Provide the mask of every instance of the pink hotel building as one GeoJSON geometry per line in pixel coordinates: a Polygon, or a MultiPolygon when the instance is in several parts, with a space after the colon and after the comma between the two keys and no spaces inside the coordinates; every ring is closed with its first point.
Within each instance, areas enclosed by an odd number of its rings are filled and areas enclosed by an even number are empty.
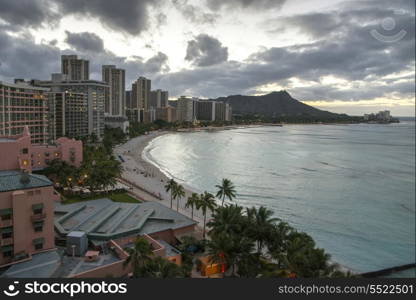
{"type": "Polygon", "coordinates": [[[66,138],[58,138],[54,145],[38,145],[32,144],[28,126],[25,126],[22,134],[13,136],[0,136],[0,266],[16,263],[29,259],[33,253],[37,253],[54,248],[54,201],[59,201],[59,195],[54,192],[52,182],[42,175],[32,174],[32,170],[36,170],[44,168],[50,160],[57,158],[79,167],[82,161],[82,142],[66,138]]]}

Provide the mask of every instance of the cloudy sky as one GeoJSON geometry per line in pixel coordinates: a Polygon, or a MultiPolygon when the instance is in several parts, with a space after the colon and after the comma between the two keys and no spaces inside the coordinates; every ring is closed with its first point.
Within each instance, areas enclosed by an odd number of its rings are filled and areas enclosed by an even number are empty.
{"type": "Polygon", "coordinates": [[[415,109],[415,0],[384,0],[364,1],[312,0],[127,0],[119,1],[89,0],[0,0],[0,80],[11,81],[15,78],[31,78],[46,79],[60,70],[60,55],[74,53],[90,60],[92,79],[101,79],[101,64],[114,64],[126,70],[128,87],[139,75],[152,79],[153,88],[169,89],[171,98],[186,95],[210,98],[235,94],[255,95],[285,89],[295,98],[304,102],[330,111],[358,114],[389,108],[394,115],[415,115],[415,109]]]}

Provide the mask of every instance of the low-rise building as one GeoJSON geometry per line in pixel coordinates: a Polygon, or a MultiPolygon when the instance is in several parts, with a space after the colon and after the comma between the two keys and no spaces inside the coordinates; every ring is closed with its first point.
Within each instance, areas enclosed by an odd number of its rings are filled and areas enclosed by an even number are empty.
{"type": "Polygon", "coordinates": [[[53,223],[54,217],[54,201],[59,201],[59,196],[55,193],[51,182],[45,176],[32,174],[22,171],[0,171],[0,266],[16,263],[23,260],[30,259],[32,254],[55,248],[53,223]]]}
{"type": "Polygon", "coordinates": [[[0,170],[24,170],[28,172],[45,168],[49,162],[55,159],[60,159],[79,168],[83,159],[82,142],[64,137],[58,138],[54,144],[46,144],[40,145],[31,143],[31,136],[28,127],[25,128],[22,134],[13,136],[0,136],[0,170]]]}

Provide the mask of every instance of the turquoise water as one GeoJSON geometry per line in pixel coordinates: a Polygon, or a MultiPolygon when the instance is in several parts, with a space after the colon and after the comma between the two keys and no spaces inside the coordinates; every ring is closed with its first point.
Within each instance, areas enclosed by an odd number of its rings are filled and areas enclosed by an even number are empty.
{"type": "Polygon", "coordinates": [[[325,248],[336,262],[357,272],[370,271],[415,262],[415,122],[403,122],[399,124],[383,125],[359,124],[355,125],[289,125],[282,127],[262,127],[211,132],[179,133],[167,134],[152,141],[146,149],[145,156],[169,174],[197,191],[207,190],[215,193],[215,186],[224,178],[230,178],[237,187],[239,204],[244,206],[263,205],[274,211],[276,216],[288,222],[295,227],[312,235],[319,247],[325,248]]]}

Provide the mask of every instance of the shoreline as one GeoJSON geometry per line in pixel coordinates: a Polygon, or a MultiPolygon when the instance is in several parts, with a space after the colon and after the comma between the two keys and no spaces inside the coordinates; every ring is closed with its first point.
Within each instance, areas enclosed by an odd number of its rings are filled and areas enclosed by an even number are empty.
{"type": "MultiPolygon", "coordinates": [[[[153,201],[158,202],[170,208],[170,193],[166,193],[164,186],[170,178],[162,171],[158,167],[146,160],[143,156],[145,148],[156,138],[169,133],[176,133],[173,131],[156,131],[148,134],[133,138],[123,145],[119,145],[114,148],[114,153],[117,157],[121,156],[124,161],[122,164],[123,170],[121,179],[131,187],[135,195],[145,201],[153,201]]],[[[185,208],[185,204],[188,198],[195,192],[191,188],[180,182],[183,186],[185,191],[185,196],[180,199],[178,212],[190,218],[191,218],[191,208],[185,208]]],[[[202,233],[203,219],[202,212],[194,209],[193,219],[197,224],[202,233]]],[[[177,201],[173,200],[172,210],[177,210],[177,201]]],[[[207,224],[211,217],[210,213],[207,213],[207,224]]]]}

